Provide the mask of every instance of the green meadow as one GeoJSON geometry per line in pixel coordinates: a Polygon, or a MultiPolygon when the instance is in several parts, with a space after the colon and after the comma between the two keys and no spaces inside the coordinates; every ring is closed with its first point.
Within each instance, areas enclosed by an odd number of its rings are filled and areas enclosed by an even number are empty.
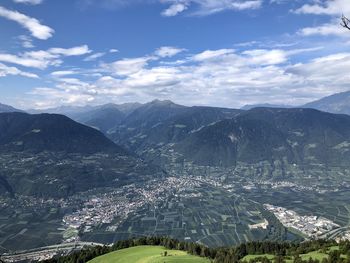
{"type": "Polygon", "coordinates": [[[139,246],[126,249],[116,251],[96,258],[90,261],[89,263],[207,263],[211,262],[207,259],[194,256],[190,255],[184,251],[174,250],[168,250],[163,247],[155,246],[139,246]]]}

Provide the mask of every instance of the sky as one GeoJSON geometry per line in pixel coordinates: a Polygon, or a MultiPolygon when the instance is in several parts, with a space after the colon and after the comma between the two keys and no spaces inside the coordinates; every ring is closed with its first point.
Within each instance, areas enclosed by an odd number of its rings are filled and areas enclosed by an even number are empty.
{"type": "Polygon", "coordinates": [[[273,104],[300,105],[334,93],[350,90],[350,31],[340,26],[340,18],[342,14],[350,16],[350,0],[0,0],[0,102],[24,109],[42,109],[70,105],[74,106],[97,105],[108,103],[147,102],[155,99],[170,100],[183,105],[202,105],[239,108],[247,104],[269,103],[273,104]]]}

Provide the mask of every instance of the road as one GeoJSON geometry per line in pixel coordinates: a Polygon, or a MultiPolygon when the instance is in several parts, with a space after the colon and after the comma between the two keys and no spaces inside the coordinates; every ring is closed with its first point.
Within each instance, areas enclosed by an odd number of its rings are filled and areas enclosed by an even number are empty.
{"type": "Polygon", "coordinates": [[[0,259],[6,262],[16,262],[25,260],[28,261],[34,260],[33,261],[49,259],[59,254],[67,254],[75,250],[80,250],[87,246],[103,246],[105,245],[100,243],[86,242],[76,242],[72,243],[66,243],[50,246],[42,247],[34,249],[16,252],[15,254],[3,254],[0,259]]]}

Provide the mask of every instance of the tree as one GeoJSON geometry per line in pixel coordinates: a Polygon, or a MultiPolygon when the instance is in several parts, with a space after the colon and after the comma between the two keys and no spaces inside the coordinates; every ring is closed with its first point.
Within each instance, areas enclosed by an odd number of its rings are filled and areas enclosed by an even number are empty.
{"type": "Polygon", "coordinates": [[[342,20],[341,25],[342,26],[345,28],[350,30],[350,21],[347,17],[346,18],[343,14],[341,20],[342,20]]]}

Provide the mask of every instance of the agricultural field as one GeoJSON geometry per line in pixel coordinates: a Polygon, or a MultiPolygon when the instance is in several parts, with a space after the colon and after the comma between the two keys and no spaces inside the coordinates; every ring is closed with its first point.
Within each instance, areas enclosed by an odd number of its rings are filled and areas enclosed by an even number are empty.
{"type": "Polygon", "coordinates": [[[9,252],[17,250],[23,250],[60,243],[62,239],[62,230],[60,230],[62,218],[59,214],[59,211],[54,209],[43,209],[37,210],[25,209],[17,209],[15,210],[2,210],[0,218],[0,253],[5,252],[9,252]]]}
{"type": "Polygon", "coordinates": [[[91,233],[87,233],[82,236],[83,241],[94,241],[111,243],[116,241],[134,237],[147,236],[167,236],[191,242],[197,242],[211,247],[228,246],[242,243],[253,240],[262,240],[269,238],[272,240],[285,240],[284,228],[276,221],[270,222],[269,226],[265,228],[261,227],[249,227],[262,223],[266,218],[266,212],[260,204],[245,199],[241,196],[234,193],[230,193],[221,189],[207,186],[172,195],[168,199],[153,205],[146,206],[129,216],[128,220],[121,224],[115,232],[110,232],[102,228],[91,233]]]}
{"type": "Polygon", "coordinates": [[[89,263],[136,263],[134,262],[141,263],[207,263],[211,262],[207,259],[194,256],[190,255],[186,252],[177,250],[167,250],[163,247],[153,246],[138,246],[140,247],[135,247],[121,250],[104,255],[96,258],[90,261],[89,263]]]}

